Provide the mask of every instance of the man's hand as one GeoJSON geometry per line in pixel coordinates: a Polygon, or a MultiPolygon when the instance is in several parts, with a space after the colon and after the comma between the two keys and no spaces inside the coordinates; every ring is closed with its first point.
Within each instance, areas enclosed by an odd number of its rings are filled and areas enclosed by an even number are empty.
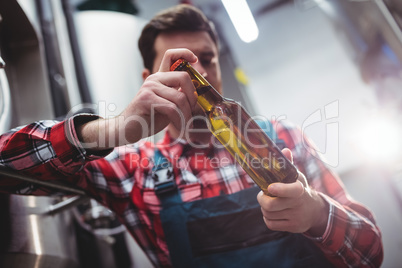
{"type": "Polygon", "coordinates": [[[136,142],[143,138],[150,136],[157,133],[171,123],[178,129],[183,129],[192,117],[192,112],[197,104],[197,97],[194,86],[188,74],[184,72],[170,72],[170,67],[177,59],[182,58],[192,63],[197,62],[197,57],[189,49],[171,49],[166,52],[163,58],[158,72],[147,77],[137,94],[124,111],[118,117],[107,119],[101,119],[93,121],[78,127],[77,132],[80,141],[84,144],[94,144],[98,146],[91,149],[102,149],[114,147],[136,142]]]}
{"type": "Polygon", "coordinates": [[[178,58],[183,58],[193,63],[197,61],[197,57],[190,51],[186,49],[171,49],[166,52],[163,58],[158,72],[149,76],[146,80],[136,96],[127,108],[122,114],[125,120],[132,118],[133,123],[124,126],[125,131],[130,143],[157,133],[171,123],[178,129],[184,129],[187,122],[191,119],[193,110],[197,104],[197,99],[194,86],[188,74],[184,72],[170,72],[170,67],[178,58]],[[139,133],[138,129],[142,129],[143,134],[139,133]]]}
{"type": "MultiPolygon", "coordinates": [[[[329,211],[327,203],[323,199],[317,192],[309,188],[307,181],[304,175],[299,172],[299,176],[296,182],[287,184],[283,183],[273,183],[268,187],[268,191],[273,197],[265,195],[262,191],[258,194],[257,199],[261,207],[264,222],[269,229],[276,231],[285,231],[295,233],[301,233],[308,232],[309,235],[317,237],[322,236],[325,231],[328,218],[329,211]]],[[[292,156],[290,149],[285,149],[281,152],[293,163],[292,156]]]]}

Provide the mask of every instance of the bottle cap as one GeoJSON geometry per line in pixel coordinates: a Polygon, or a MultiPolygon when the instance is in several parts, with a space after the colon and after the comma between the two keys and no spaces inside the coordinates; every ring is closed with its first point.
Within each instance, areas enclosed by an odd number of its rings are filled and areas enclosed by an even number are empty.
{"type": "Polygon", "coordinates": [[[170,70],[173,71],[185,60],[183,59],[179,59],[171,66],[170,70]]]}

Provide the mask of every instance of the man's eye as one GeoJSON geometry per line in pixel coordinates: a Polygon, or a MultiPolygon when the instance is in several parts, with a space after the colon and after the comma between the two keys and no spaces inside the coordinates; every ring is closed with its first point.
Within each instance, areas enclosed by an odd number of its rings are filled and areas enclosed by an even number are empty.
{"type": "Polygon", "coordinates": [[[212,59],[202,59],[200,60],[202,65],[204,66],[208,66],[212,64],[212,59]]]}

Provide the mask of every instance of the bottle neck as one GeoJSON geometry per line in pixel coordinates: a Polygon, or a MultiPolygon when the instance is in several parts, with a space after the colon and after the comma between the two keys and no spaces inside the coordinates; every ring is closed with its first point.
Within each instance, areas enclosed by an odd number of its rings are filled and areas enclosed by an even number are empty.
{"type": "Polygon", "coordinates": [[[216,104],[221,102],[224,100],[223,96],[219,94],[219,93],[205,78],[186,61],[182,59],[182,62],[176,66],[175,65],[174,71],[185,71],[189,74],[198,94],[198,98],[197,100],[199,104],[204,110],[205,112],[209,112],[216,104]]]}

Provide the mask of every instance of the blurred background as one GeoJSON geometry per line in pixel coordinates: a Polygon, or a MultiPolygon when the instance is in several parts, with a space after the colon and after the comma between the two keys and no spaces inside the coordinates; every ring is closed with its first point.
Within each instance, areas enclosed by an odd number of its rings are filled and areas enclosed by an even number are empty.
{"type": "MultiPolygon", "coordinates": [[[[42,119],[64,118],[78,112],[93,112],[106,117],[118,115],[135,95],[141,84],[142,61],[137,46],[137,39],[144,24],[159,10],[181,3],[188,3],[200,8],[215,23],[221,38],[220,55],[225,95],[242,103],[251,114],[296,123],[313,140],[326,161],[340,176],[353,198],[368,206],[374,213],[382,231],[385,251],[384,267],[399,267],[402,260],[402,155],[401,151],[402,115],[402,2],[398,0],[252,0],[245,1],[205,0],[180,1],[175,0],[0,0],[0,54],[7,66],[0,70],[0,134],[14,127],[42,119]]],[[[151,267],[139,248],[110,212],[92,200],[71,200],[59,197],[26,197],[5,195],[1,197],[0,212],[3,219],[0,228],[0,247],[3,264],[12,267],[46,267],[50,264],[59,267],[151,267]],[[50,216],[43,213],[61,202],[66,202],[50,216]]]]}

